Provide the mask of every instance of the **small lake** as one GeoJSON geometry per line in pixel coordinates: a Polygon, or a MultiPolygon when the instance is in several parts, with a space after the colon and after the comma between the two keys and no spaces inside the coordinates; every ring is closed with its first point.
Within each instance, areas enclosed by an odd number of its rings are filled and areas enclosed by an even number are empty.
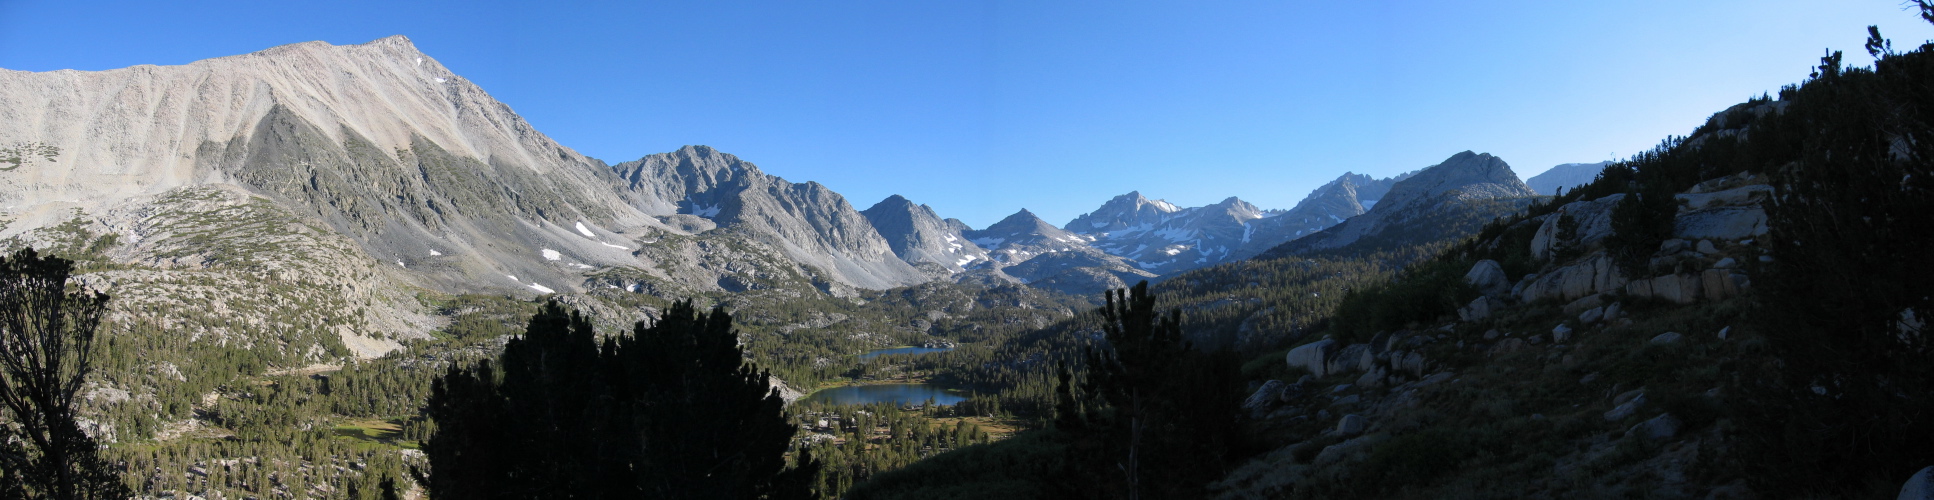
{"type": "Polygon", "coordinates": [[[853,405],[886,402],[893,402],[904,405],[923,403],[931,397],[937,405],[953,405],[967,398],[929,384],[910,384],[886,384],[847,386],[817,391],[802,400],[843,405],[853,405]]]}
{"type": "Polygon", "coordinates": [[[937,352],[944,352],[952,350],[952,348],[903,347],[899,348],[881,349],[867,352],[858,356],[863,360],[868,360],[878,356],[886,355],[909,354],[919,354],[937,352]]]}

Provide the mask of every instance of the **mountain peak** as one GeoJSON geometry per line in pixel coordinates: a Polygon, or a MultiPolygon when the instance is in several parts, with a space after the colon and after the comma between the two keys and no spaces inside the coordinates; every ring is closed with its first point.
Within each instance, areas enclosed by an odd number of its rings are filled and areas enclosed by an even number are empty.
{"type": "Polygon", "coordinates": [[[1181,211],[1182,209],[1164,200],[1150,200],[1138,191],[1132,191],[1126,194],[1119,195],[1111,199],[1096,210],[1078,217],[1068,223],[1064,228],[1068,231],[1079,233],[1105,232],[1119,230],[1139,225],[1160,223],[1167,215],[1181,211]]]}

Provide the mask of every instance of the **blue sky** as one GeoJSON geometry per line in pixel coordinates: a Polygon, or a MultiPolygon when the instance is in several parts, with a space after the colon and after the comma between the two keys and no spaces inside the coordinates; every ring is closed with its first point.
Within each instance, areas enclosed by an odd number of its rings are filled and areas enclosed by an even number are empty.
{"type": "Polygon", "coordinates": [[[1132,189],[1190,207],[1236,195],[1266,208],[1288,208],[1314,188],[1346,171],[1385,176],[1425,167],[1465,149],[1499,155],[1525,178],[1557,164],[1623,158],[1690,130],[1714,111],[1804,78],[1826,47],[1846,51],[1848,63],[1866,65],[1864,26],[1876,24],[1903,49],[1934,37],[1934,29],[1891,0],[1776,1],[1180,2],[555,2],[250,1],[110,2],[0,0],[0,68],[36,71],[182,63],[314,39],[345,45],[402,33],[454,71],[476,82],[561,143],[614,163],[690,144],[712,145],[795,182],[819,181],[863,208],[896,193],[982,228],[1025,206],[1058,225],[1132,189]]]}

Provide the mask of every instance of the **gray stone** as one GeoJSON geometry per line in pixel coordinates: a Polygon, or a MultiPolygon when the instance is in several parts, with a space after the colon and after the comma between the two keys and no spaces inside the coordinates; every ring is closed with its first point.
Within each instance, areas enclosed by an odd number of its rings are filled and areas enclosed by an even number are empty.
{"type": "Polygon", "coordinates": [[[1714,263],[1713,266],[1716,269],[1728,269],[1737,266],[1737,261],[1731,257],[1726,257],[1714,263]]]}
{"type": "Polygon", "coordinates": [[[1336,429],[1338,433],[1346,437],[1353,437],[1361,434],[1367,429],[1367,420],[1362,416],[1355,414],[1346,414],[1340,420],[1336,429]]]}
{"type": "Polygon", "coordinates": [[[1331,394],[1336,394],[1348,391],[1353,387],[1352,384],[1340,384],[1335,386],[1331,390],[1331,394]]]}
{"type": "Polygon", "coordinates": [[[1711,255],[1719,253],[1717,247],[1709,240],[1702,239],[1698,241],[1695,246],[1695,250],[1703,254],[1711,255]]]}
{"type": "Polygon", "coordinates": [[[1669,439],[1676,436],[1681,429],[1683,424],[1679,419],[1669,414],[1662,414],[1658,416],[1640,423],[1628,430],[1628,435],[1633,435],[1650,440],[1658,440],[1669,439]]]}
{"type": "Polygon", "coordinates": [[[1420,353],[1412,351],[1403,356],[1400,362],[1396,363],[1398,369],[1414,377],[1422,377],[1426,363],[1426,358],[1420,353]]]}
{"type": "Polygon", "coordinates": [[[1457,313],[1462,321],[1470,322],[1473,321],[1479,321],[1489,317],[1491,313],[1491,297],[1487,296],[1481,295],[1466,306],[1458,309],[1457,313]]]}
{"type": "Polygon", "coordinates": [[[1675,254],[1683,251],[1690,247],[1688,241],[1681,239],[1674,238],[1665,240],[1661,243],[1657,253],[1665,255],[1675,254]]]}
{"type": "Polygon", "coordinates": [[[1370,350],[1368,344],[1352,344],[1337,350],[1327,362],[1327,373],[1333,374],[1360,369],[1363,353],[1370,350]]]}
{"type": "Polygon", "coordinates": [[[1934,465],[1922,469],[1909,478],[1904,484],[1896,500],[1934,500],[1934,465]]]}
{"type": "Polygon", "coordinates": [[[1494,329],[1490,329],[1485,332],[1482,337],[1485,340],[1493,340],[1502,335],[1498,330],[1494,329]]]}
{"type": "Polygon", "coordinates": [[[1562,215],[1569,214],[1577,224],[1574,241],[1569,242],[1575,248],[1588,251],[1598,246],[1612,233],[1610,211],[1625,195],[1615,194],[1593,200],[1572,202],[1560,208],[1556,214],[1546,217],[1533,237],[1530,250],[1535,258],[1546,259],[1552,257],[1552,250],[1561,244],[1557,237],[1559,221],[1562,215]]]}
{"type": "Polygon", "coordinates": [[[1552,329],[1552,335],[1554,342],[1559,343],[1567,342],[1571,337],[1573,330],[1568,326],[1564,324],[1559,324],[1552,329]]]}
{"type": "Polygon", "coordinates": [[[1649,344],[1656,345],[1665,345],[1677,343],[1683,339],[1683,335],[1676,332],[1665,332],[1654,337],[1648,341],[1649,344]]]}
{"type": "Polygon", "coordinates": [[[1601,253],[1572,265],[1559,268],[1549,273],[1541,275],[1521,289],[1518,294],[1520,299],[1527,302],[1552,298],[1568,301],[1572,301],[1598,293],[1616,291],[1626,286],[1626,279],[1609,257],[1601,253]]]}
{"type": "Polygon", "coordinates": [[[1712,300],[1721,300],[1738,295],[1739,291],[1738,283],[1734,278],[1732,273],[1725,269],[1707,269],[1700,274],[1701,286],[1705,298],[1712,300]]]}
{"type": "Polygon", "coordinates": [[[1676,199],[1681,204],[1682,210],[1695,210],[1712,207],[1745,205],[1757,203],[1767,198],[1772,192],[1771,186],[1763,184],[1757,184],[1737,188],[1705,193],[1687,193],[1674,195],[1676,199]]]}
{"type": "Polygon", "coordinates": [[[1639,408],[1646,402],[1645,396],[1641,393],[1627,401],[1617,405],[1612,409],[1604,413],[1603,417],[1606,421],[1611,422],[1621,421],[1635,414],[1639,408]]]}
{"type": "Polygon", "coordinates": [[[1368,388],[1374,388],[1383,386],[1387,375],[1386,371],[1382,367],[1377,367],[1370,370],[1366,371],[1356,379],[1355,384],[1357,386],[1368,388]]]}
{"type": "Polygon", "coordinates": [[[1335,399],[1332,403],[1331,406],[1348,406],[1358,404],[1361,400],[1361,396],[1357,394],[1352,394],[1335,399]]]}
{"type": "Polygon", "coordinates": [[[1619,319],[1622,315],[1622,307],[1621,303],[1614,302],[1606,307],[1602,318],[1606,321],[1611,321],[1619,319]]]}
{"type": "Polygon", "coordinates": [[[1279,402],[1283,391],[1288,385],[1279,380],[1269,380],[1247,398],[1243,404],[1243,408],[1251,411],[1252,415],[1261,412],[1266,412],[1271,409],[1279,402]]]}
{"type": "Polygon", "coordinates": [[[1599,322],[1605,315],[1605,307],[1596,307],[1585,311],[1578,316],[1579,321],[1584,324],[1591,324],[1599,322]]]}
{"type": "Polygon", "coordinates": [[[1721,329],[1716,335],[1718,339],[1723,340],[1727,340],[1729,337],[1730,325],[1721,329]]]}
{"type": "Polygon", "coordinates": [[[1512,286],[1511,295],[1517,297],[1522,297],[1524,288],[1535,282],[1535,279],[1539,277],[1539,275],[1535,273],[1525,275],[1520,281],[1519,281],[1512,286]]]}
{"type": "Polygon", "coordinates": [[[1327,366],[1327,361],[1337,342],[1331,339],[1322,339],[1317,341],[1294,348],[1286,354],[1286,363],[1292,367],[1303,368],[1318,377],[1326,376],[1330,373],[1327,366]]]}
{"type": "Polygon", "coordinates": [[[1775,259],[1770,255],[1760,255],[1757,260],[1763,263],[1769,263],[1774,262],[1775,259]]]}
{"type": "Polygon", "coordinates": [[[1495,296],[1500,295],[1509,291],[1511,284],[1498,262],[1489,259],[1477,261],[1465,276],[1465,280],[1486,295],[1495,296]]]}
{"type": "Polygon", "coordinates": [[[1767,216],[1764,210],[1759,207],[1735,207],[1728,206],[1702,209],[1680,214],[1674,221],[1674,236],[1681,238],[1705,238],[1727,240],[1735,240],[1761,236],[1767,233],[1767,216]]]}

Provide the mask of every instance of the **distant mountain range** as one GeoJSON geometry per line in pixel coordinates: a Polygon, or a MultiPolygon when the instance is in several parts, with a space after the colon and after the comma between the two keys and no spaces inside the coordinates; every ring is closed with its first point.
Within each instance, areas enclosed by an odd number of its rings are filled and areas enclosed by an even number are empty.
{"type": "Polygon", "coordinates": [[[823,184],[788,182],[732,155],[699,145],[614,164],[581,155],[537,131],[501,102],[396,36],[354,46],[310,42],[176,66],[140,66],[106,71],[0,72],[0,148],[55,152],[46,156],[23,156],[17,169],[0,173],[0,240],[46,248],[89,248],[115,267],[92,278],[103,287],[138,294],[208,277],[260,284],[268,272],[296,287],[356,292],[310,309],[351,351],[370,356],[428,329],[416,290],[445,293],[576,294],[616,289],[672,297],[698,292],[812,288],[835,296],[941,280],[1023,283],[1070,293],[1087,293],[1273,252],[1336,247],[1390,229],[1436,202],[1534,196],[1501,159],[1465,151],[1436,166],[1385,179],[1346,172],[1289,209],[1265,209],[1233,197],[1203,207],[1181,207],[1131,191],[1059,227],[1024,210],[979,230],[896,194],[861,211],[823,184]],[[345,249],[317,268],[316,257],[293,250],[318,245],[345,249]],[[219,207],[250,207],[248,218],[206,219],[219,207]]]}
{"type": "Polygon", "coordinates": [[[1594,163],[1568,163],[1555,166],[1542,173],[1525,180],[1525,184],[1541,195],[1555,195],[1559,189],[1572,189],[1578,186],[1591,183],[1612,161],[1594,163]]]}

